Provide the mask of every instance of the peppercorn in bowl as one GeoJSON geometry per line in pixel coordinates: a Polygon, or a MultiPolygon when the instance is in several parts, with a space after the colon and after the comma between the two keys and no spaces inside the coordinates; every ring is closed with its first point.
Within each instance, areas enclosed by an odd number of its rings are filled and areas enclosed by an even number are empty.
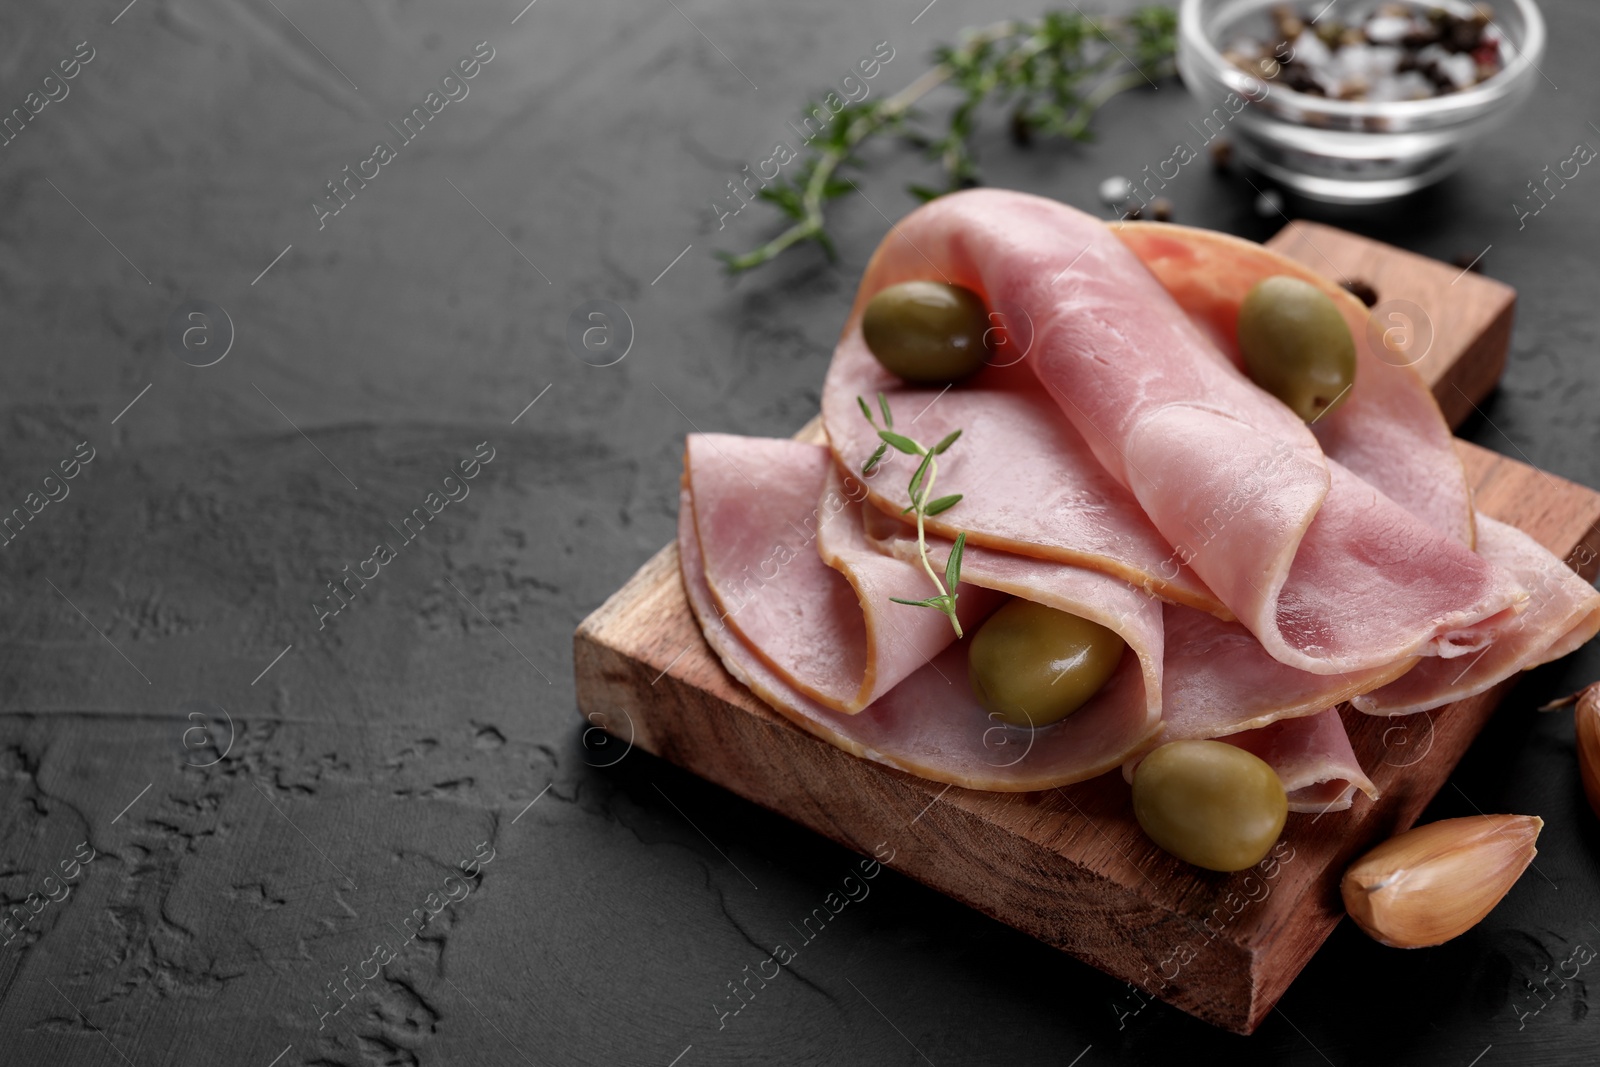
{"type": "Polygon", "coordinates": [[[1207,111],[1206,129],[1226,129],[1241,162],[1276,183],[1310,198],[1337,203],[1376,203],[1401,197],[1438,181],[1462,164],[1469,149],[1510,116],[1544,77],[1539,68],[1547,38],[1543,19],[1533,0],[1502,0],[1497,7],[1456,1],[1415,3],[1402,0],[1308,0],[1296,4],[1263,0],[1183,0],[1176,62],[1187,87],[1207,111]]]}

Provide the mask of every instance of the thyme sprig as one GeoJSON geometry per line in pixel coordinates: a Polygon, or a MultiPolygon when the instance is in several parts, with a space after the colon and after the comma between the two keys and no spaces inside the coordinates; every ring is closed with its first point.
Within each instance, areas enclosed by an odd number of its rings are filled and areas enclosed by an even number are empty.
{"type": "Polygon", "coordinates": [[[958,44],[935,50],[935,65],[900,91],[879,101],[845,105],[823,129],[805,140],[799,165],[758,192],[792,223],[767,243],[742,254],[718,253],[730,274],[765,264],[796,244],[812,240],[832,259],[837,255],[826,225],[825,204],[860,188],[845,171],[865,169],[856,151],[876,135],[894,132],[938,162],[944,178],[943,190],[914,184],[907,189],[922,200],[977,184],[979,175],[973,143],[982,107],[990,102],[1010,106],[1012,138],[1026,144],[1035,135],[1091,140],[1090,122],[1099,108],[1118,93],[1174,73],[1176,13],[1168,7],[1139,8],[1125,16],[1093,18],[1079,11],[1050,11],[1035,19],[1007,20],[965,33],[958,44]],[[962,94],[942,130],[930,133],[912,105],[947,81],[962,94]]]}
{"type": "Polygon", "coordinates": [[[883,393],[877,396],[884,423],[880,428],[866,400],[857,396],[861,411],[880,439],[879,448],[863,463],[862,474],[871,474],[891,447],[904,454],[922,458],[908,485],[909,504],[900,514],[915,513],[916,519],[918,556],[937,593],[921,601],[890,597],[894,603],[937,609],[948,617],[958,639],[964,634],[956,613],[957,591],[966,533],[959,533],[949,553],[942,577],[933,567],[928,551],[925,532],[925,519],[947,511],[962,499],[962,493],[933,498],[932,494],[937,475],[936,457],[944,453],[960,438],[962,430],[954,430],[931,447],[925,446],[910,437],[894,432],[892,411],[883,393]]]}

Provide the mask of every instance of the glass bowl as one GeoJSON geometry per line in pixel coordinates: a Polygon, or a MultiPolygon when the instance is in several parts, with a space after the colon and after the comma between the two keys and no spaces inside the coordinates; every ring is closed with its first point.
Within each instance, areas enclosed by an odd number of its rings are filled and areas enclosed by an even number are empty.
{"type": "MultiPolygon", "coordinates": [[[[1460,91],[1426,99],[1388,102],[1345,101],[1294,91],[1277,82],[1260,79],[1225,60],[1221,50],[1248,28],[1268,26],[1268,10],[1282,0],[1181,0],[1177,65],[1186,87],[1211,114],[1203,121],[1208,141],[1225,131],[1241,161],[1276,183],[1312,199],[1343,204],[1377,203],[1404,196],[1441,179],[1464,162],[1466,153],[1482,136],[1509,118],[1543,76],[1539,68],[1547,36],[1543,19],[1533,0],[1498,0],[1493,23],[1502,39],[1503,69],[1484,81],[1460,91]]],[[[1377,6],[1370,0],[1334,0],[1317,16],[1340,19],[1341,11],[1363,12],[1377,6]]],[[[1436,0],[1427,6],[1470,15],[1471,6],[1452,0],[1436,0]]]]}

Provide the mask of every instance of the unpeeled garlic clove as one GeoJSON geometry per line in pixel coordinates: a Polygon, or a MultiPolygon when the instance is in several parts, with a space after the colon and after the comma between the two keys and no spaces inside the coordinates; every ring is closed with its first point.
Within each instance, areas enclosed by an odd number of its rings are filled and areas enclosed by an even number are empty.
{"type": "Polygon", "coordinates": [[[1583,787],[1592,810],[1600,816],[1600,685],[1587,687],[1580,695],[1575,710],[1576,735],[1578,760],[1583,787]]]}
{"type": "Polygon", "coordinates": [[[1430,947],[1459,936],[1482,920],[1507,893],[1536,856],[1535,842],[1544,822],[1536,816],[1494,815],[1450,819],[1418,827],[1389,839],[1361,857],[1347,870],[1340,886],[1347,912],[1363,931],[1384,945],[1403,948],[1430,947]]]}
{"type": "Polygon", "coordinates": [[[1540,710],[1547,711],[1576,704],[1574,715],[1577,755],[1582,784],[1591,809],[1600,817],[1600,683],[1595,683],[1575,693],[1543,706],[1540,710]]]}

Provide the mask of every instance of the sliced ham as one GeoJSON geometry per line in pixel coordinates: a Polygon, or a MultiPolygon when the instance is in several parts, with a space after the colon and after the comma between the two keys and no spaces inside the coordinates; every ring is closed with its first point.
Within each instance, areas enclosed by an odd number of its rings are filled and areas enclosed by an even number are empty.
{"type": "MultiPolygon", "coordinates": [[[[1119,579],[1087,568],[1008,553],[977,546],[967,546],[962,557],[961,574],[963,584],[1030,600],[1093,621],[1119,634],[1128,645],[1127,657],[1137,662],[1144,681],[1143,693],[1152,722],[1162,715],[1164,636],[1163,602],[1119,579]]],[[[863,511],[867,529],[878,550],[900,562],[911,563],[918,558],[914,534],[902,524],[863,511]]],[[[947,541],[930,538],[930,556],[941,570],[952,545],[947,541]]],[[[1073,715],[1092,712],[1093,701],[1073,715]]],[[[1192,609],[1177,609],[1210,618],[1192,609]]]]}
{"type": "MultiPolygon", "coordinates": [[[[858,309],[836,351],[824,386],[822,408],[829,439],[842,465],[856,472],[880,444],[874,428],[862,417],[856,399],[885,395],[900,429],[930,442],[962,428],[962,441],[940,459],[940,491],[965,495],[960,510],[930,519],[927,527],[950,540],[965,530],[969,543],[1099,569],[1179,603],[1226,615],[1228,611],[1180,559],[1127,489],[1102,467],[1077,430],[1065,419],[1026,365],[994,365],[950,390],[912,388],[882,368],[860,337],[858,309]]],[[[904,487],[914,467],[909,458],[893,451],[866,482],[873,506],[893,515],[904,505],[904,487]]]]}
{"type": "MultiPolygon", "coordinates": [[[[800,690],[724,620],[723,611],[711,588],[696,519],[697,503],[689,487],[681,493],[678,539],[683,579],[688,599],[707,641],[731,675],[788,720],[845,751],[935,781],[996,792],[1040,790],[1091,778],[1115,767],[1149,741],[1159,726],[1159,713],[1152,708],[1138,657],[1129,654],[1093,702],[1061,723],[1036,731],[995,724],[972,696],[966,681],[966,645],[950,645],[857,715],[840,714],[800,690]]],[[[767,585],[769,594],[804,594],[801,585],[828,581],[848,592],[843,597],[810,599],[823,614],[794,617],[797,629],[784,639],[811,643],[848,632],[849,624],[828,614],[853,595],[845,575],[824,565],[819,572],[783,567],[767,585]]],[[[753,510],[749,535],[761,544],[780,536],[789,519],[770,507],[753,510]]],[[[939,613],[895,605],[909,615],[924,614],[950,629],[939,613]]],[[[811,484],[812,500],[822,494],[822,478],[811,484]]],[[[980,591],[963,587],[962,598],[980,591]]]]}
{"type": "Polygon", "coordinates": [[[1468,659],[1425,661],[1396,681],[1351,701],[1358,710],[1377,715],[1404,715],[1428,710],[1484,691],[1513,675],[1566,655],[1600,632],[1600,592],[1527,534],[1481,514],[1477,518],[1478,550],[1488,559],[1506,569],[1531,592],[1527,608],[1509,623],[1493,643],[1468,659]]]}
{"type": "Polygon", "coordinates": [[[1337,708],[1329,708],[1315,715],[1283,720],[1261,728],[1217,738],[1251,752],[1274,767],[1287,790],[1290,811],[1322,813],[1349,809],[1357,789],[1375,801],[1380,793],[1359,765],[1337,708]]]}
{"type": "MultiPolygon", "coordinates": [[[[1313,714],[1282,719],[1265,726],[1209,738],[1247,750],[1273,767],[1287,791],[1289,811],[1322,813],[1349,809],[1357,789],[1375,801],[1380,793],[1361,768],[1336,707],[1330,707],[1313,714]]],[[[1123,778],[1130,782],[1146,750],[1123,764],[1123,778]]],[[[1160,744],[1175,739],[1162,734],[1160,744]]]]}
{"type": "MultiPolygon", "coordinates": [[[[1026,361],[1102,467],[1128,489],[1163,539],[1276,659],[1305,671],[1333,674],[1372,669],[1415,655],[1458,655],[1480,650],[1524,593],[1452,535],[1442,534],[1324,455],[1315,437],[1286,407],[1247,381],[1177,306],[1165,289],[1112,232],[1089,216],[1040,197],[979,189],[945,197],[913,212],[884,240],[867,271],[834,362],[855,368],[862,350],[858,319],[865,302],[884,286],[913,278],[940,278],[974,289],[1010,319],[1031,323],[1032,347],[1026,361]]],[[[962,450],[962,481],[981,502],[959,518],[971,539],[1017,531],[982,527],[990,516],[1035,511],[1034,498],[1007,497],[1010,457],[975,447],[962,450]]],[[[863,419],[832,374],[824,395],[824,421],[837,450],[863,419]]],[[[1064,536],[1050,543],[1057,554],[1073,548],[1064,536]]]]}
{"type": "Polygon", "coordinates": [[[1162,741],[1216,738],[1262,727],[1279,720],[1309,716],[1403,677],[1418,660],[1413,657],[1375,668],[1338,675],[1319,675],[1295,669],[1272,658],[1250,632],[1237,622],[1229,623],[1178,605],[1166,605],[1162,741]]]}
{"type": "Polygon", "coordinates": [[[1453,446],[1451,432],[1433,395],[1416,371],[1397,354],[1374,352],[1366,307],[1353,295],[1300,264],[1258,244],[1212,231],[1154,223],[1130,223],[1113,227],[1115,234],[1140,260],[1222,353],[1240,370],[1244,366],[1237,342],[1237,319],[1243,299],[1260,280],[1277,275],[1293,276],[1318,288],[1337,305],[1355,341],[1358,363],[1354,385],[1341,404],[1311,427],[1326,454],[1437,529],[1455,536],[1469,547],[1474,544],[1473,509],[1463,466],[1453,446]]]}
{"type": "Polygon", "coordinates": [[[1163,741],[1211,737],[1254,752],[1276,768],[1296,812],[1348,809],[1357,791],[1376,798],[1337,712],[1345,701],[1370,714],[1405,714],[1453,701],[1576,648],[1600,630],[1600,594],[1524,534],[1472,512],[1464,473],[1436,404],[1416,374],[1372,349],[1358,300],[1261,247],[1201,231],[1134,225],[1111,230],[1068,207],[1032,196],[983,190],[942,197],[894,227],[868,267],[823,389],[826,446],[698,433],[687,442],[678,540],[687,597],[709,643],[730,673],[785,718],[841,749],[932,780],[978,789],[1025,792],[1085,780],[1119,765],[1130,778],[1141,756],[1163,741]],[[1021,730],[987,716],[967,685],[967,651],[942,613],[892,603],[933,592],[902,509],[912,460],[894,452],[869,476],[858,472],[879,441],[855,400],[885,394],[898,430],[930,442],[961,428],[959,445],[940,457],[939,493],[963,493],[961,504],[928,523],[929,554],[940,572],[957,531],[968,533],[959,594],[961,626],[972,630],[1007,596],[1020,596],[1094,620],[1120,633],[1129,648],[1108,684],[1084,707],[1054,726],[1021,730]],[[1334,298],[1358,342],[1358,381],[1341,407],[1310,428],[1244,376],[1234,337],[1239,303],[1254,282],[1276,273],[1302,277],[1334,298]],[[980,374],[950,390],[909,389],[870,356],[858,326],[866,302],[886,285],[927,277],[973,288],[996,311],[1008,344],[980,374]]]}
{"type": "MultiPolygon", "coordinates": [[[[1166,604],[1116,579],[1081,567],[970,546],[963,556],[963,582],[1032,600],[1085,617],[1114,629],[1139,652],[1151,684],[1159,687],[1162,728],[1158,741],[1217,738],[1254,730],[1283,719],[1311,716],[1400,678],[1419,661],[1415,656],[1369,670],[1322,676],[1302,671],[1273,659],[1245,627],[1181,605],[1166,604]]],[[[901,523],[873,511],[864,511],[869,538],[884,552],[908,562],[917,559],[914,533],[901,523]]],[[[931,556],[941,568],[950,543],[930,538],[931,556]]]]}
{"type": "MultiPolygon", "coordinates": [[[[716,615],[800,693],[838,712],[857,713],[929,661],[954,639],[952,628],[942,614],[891,604],[891,595],[917,600],[930,594],[924,579],[915,569],[875,553],[862,535],[857,501],[865,489],[853,479],[824,492],[833,465],[827,448],[787,440],[694,434],[687,439],[684,478],[692,495],[695,532],[703,554],[706,584],[719,609],[716,615]],[[828,544],[833,562],[853,564],[847,581],[824,560],[818,541],[828,544]]],[[[959,601],[969,623],[980,618],[995,605],[978,592],[959,601]]]]}

